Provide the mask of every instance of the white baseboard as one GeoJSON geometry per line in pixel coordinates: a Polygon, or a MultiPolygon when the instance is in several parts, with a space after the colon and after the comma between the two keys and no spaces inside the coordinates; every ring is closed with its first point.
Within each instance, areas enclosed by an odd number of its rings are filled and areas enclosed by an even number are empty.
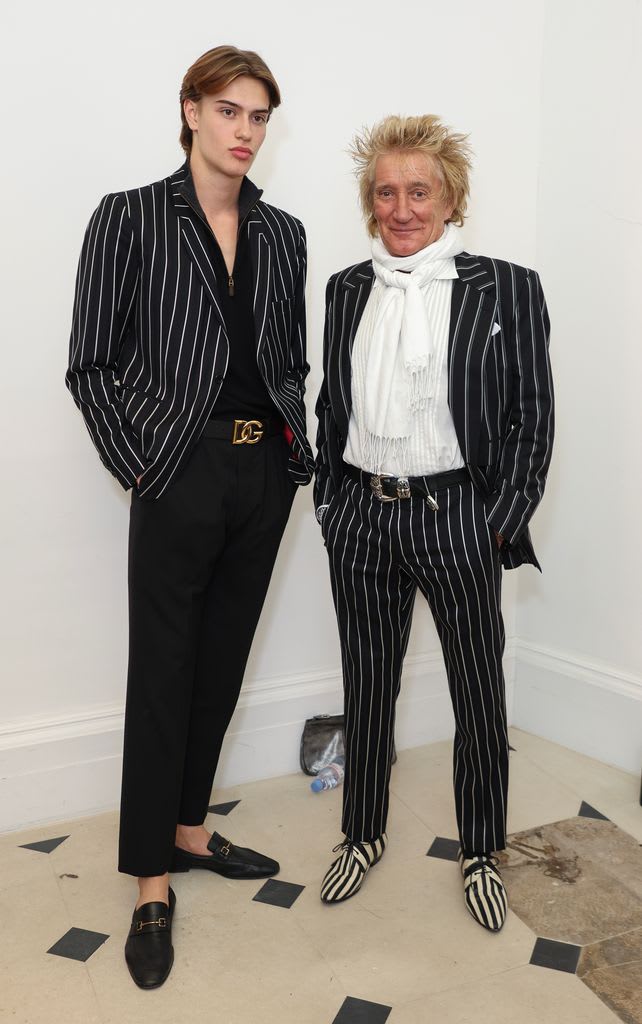
{"type": "MultiPolygon", "coordinates": [[[[119,705],[107,705],[71,715],[15,722],[0,728],[0,833],[49,822],[74,819],[116,807],[119,801],[123,723],[123,708],[119,705]]],[[[342,706],[341,677],[338,671],[250,681],[244,687],[225,741],[215,783],[220,788],[258,779],[293,773],[299,770],[299,743],[304,720],[314,714],[341,712],[342,706]]],[[[437,651],[406,658],[402,689],[397,708],[396,742],[399,750],[451,737],[453,730],[453,718],[441,653],[437,651]]],[[[506,674],[510,678],[510,654],[506,674]]]]}
{"type": "MultiPolygon", "coordinates": [[[[0,728],[0,831],[9,831],[51,821],[69,820],[116,807],[119,799],[123,721],[122,706],[108,705],[70,715],[16,722],[0,728]]],[[[627,771],[639,772],[642,763],[642,681],[605,666],[587,662],[572,654],[549,650],[514,639],[507,644],[505,663],[509,723],[627,771]]],[[[339,670],[288,677],[256,680],[246,683],[225,742],[215,783],[219,788],[257,779],[293,773],[299,770],[298,752],[303,721],[314,714],[339,712],[343,706],[339,670]]],[[[441,654],[437,651],[407,657],[397,713],[396,744],[403,749],[452,737],[453,716],[441,654]]]]}
{"type": "Polygon", "coordinates": [[[642,768],[642,679],[622,672],[610,666],[586,660],[571,652],[554,651],[523,641],[515,640],[515,670],[512,725],[629,772],[639,773],[642,768]]]}

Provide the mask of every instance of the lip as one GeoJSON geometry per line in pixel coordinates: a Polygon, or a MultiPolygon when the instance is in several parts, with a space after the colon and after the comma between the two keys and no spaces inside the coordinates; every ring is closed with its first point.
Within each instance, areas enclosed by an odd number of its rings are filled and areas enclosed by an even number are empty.
{"type": "Polygon", "coordinates": [[[233,147],[230,151],[236,156],[242,159],[246,159],[252,156],[252,151],[244,147],[233,147]]]}

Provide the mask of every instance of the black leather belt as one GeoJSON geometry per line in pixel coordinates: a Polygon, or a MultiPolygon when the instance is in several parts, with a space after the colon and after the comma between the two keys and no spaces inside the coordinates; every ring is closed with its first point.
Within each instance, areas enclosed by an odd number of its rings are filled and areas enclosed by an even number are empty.
{"type": "Polygon", "coordinates": [[[433,475],[410,477],[395,477],[384,475],[375,475],[359,469],[345,462],[344,466],[346,475],[360,483],[364,488],[369,487],[380,501],[388,501],[409,498],[413,495],[419,496],[427,500],[432,507],[437,510],[438,506],[431,492],[457,484],[472,481],[469,472],[464,468],[433,475]]]}
{"type": "Polygon", "coordinates": [[[265,438],[276,436],[284,431],[283,421],[276,417],[265,417],[261,419],[252,419],[218,420],[212,419],[208,420],[202,434],[203,438],[226,440],[235,445],[248,444],[253,445],[265,438]]]}

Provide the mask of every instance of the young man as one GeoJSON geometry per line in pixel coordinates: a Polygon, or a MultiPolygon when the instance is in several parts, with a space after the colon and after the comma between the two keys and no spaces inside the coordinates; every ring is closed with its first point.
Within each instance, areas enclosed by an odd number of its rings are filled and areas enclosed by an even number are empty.
{"type": "Polygon", "coordinates": [[[250,647],[296,487],[309,482],[313,464],[304,421],[306,236],[299,220],[260,201],[261,193],[246,176],[264,140],[270,115],[280,102],[278,84],[259,55],[223,45],[207,52],[186,72],[181,91],[182,144],[187,160],[178,172],[154,184],[104,198],[89,224],[79,265],[67,380],[103,462],[125,488],[133,488],[129,546],[130,643],[122,792],[119,870],[138,876],[140,891],[125,952],[133,980],[144,989],[162,985],[172,966],[171,924],[175,901],[167,872],[204,868],[235,878],[266,877],[279,871],[277,862],[206,831],[203,825],[222,742],[236,704],[250,647]]]}

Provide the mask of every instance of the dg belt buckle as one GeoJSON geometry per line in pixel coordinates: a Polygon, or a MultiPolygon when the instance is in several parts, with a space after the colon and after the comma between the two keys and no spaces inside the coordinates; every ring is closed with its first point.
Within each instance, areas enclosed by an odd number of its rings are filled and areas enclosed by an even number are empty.
{"type": "Polygon", "coordinates": [[[233,445],[248,444],[255,444],[259,442],[263,436],[263,422],[256,420],[252,420],[248,421],[237,419],[234,422],[234,429],[232,441],[233,445]]]}
{"type": "Polygon", "coordinates": [[[392,496],[384,494],[383,489],[383,482],[387,479],[395,479],[381,474],[377,475],[372,475],[370,481],[370,486],[376,498],[382,502],[388,502],[411,497],[410,483],[408,479],[402,477],[396,478],[396,496],[392,496]]]}

